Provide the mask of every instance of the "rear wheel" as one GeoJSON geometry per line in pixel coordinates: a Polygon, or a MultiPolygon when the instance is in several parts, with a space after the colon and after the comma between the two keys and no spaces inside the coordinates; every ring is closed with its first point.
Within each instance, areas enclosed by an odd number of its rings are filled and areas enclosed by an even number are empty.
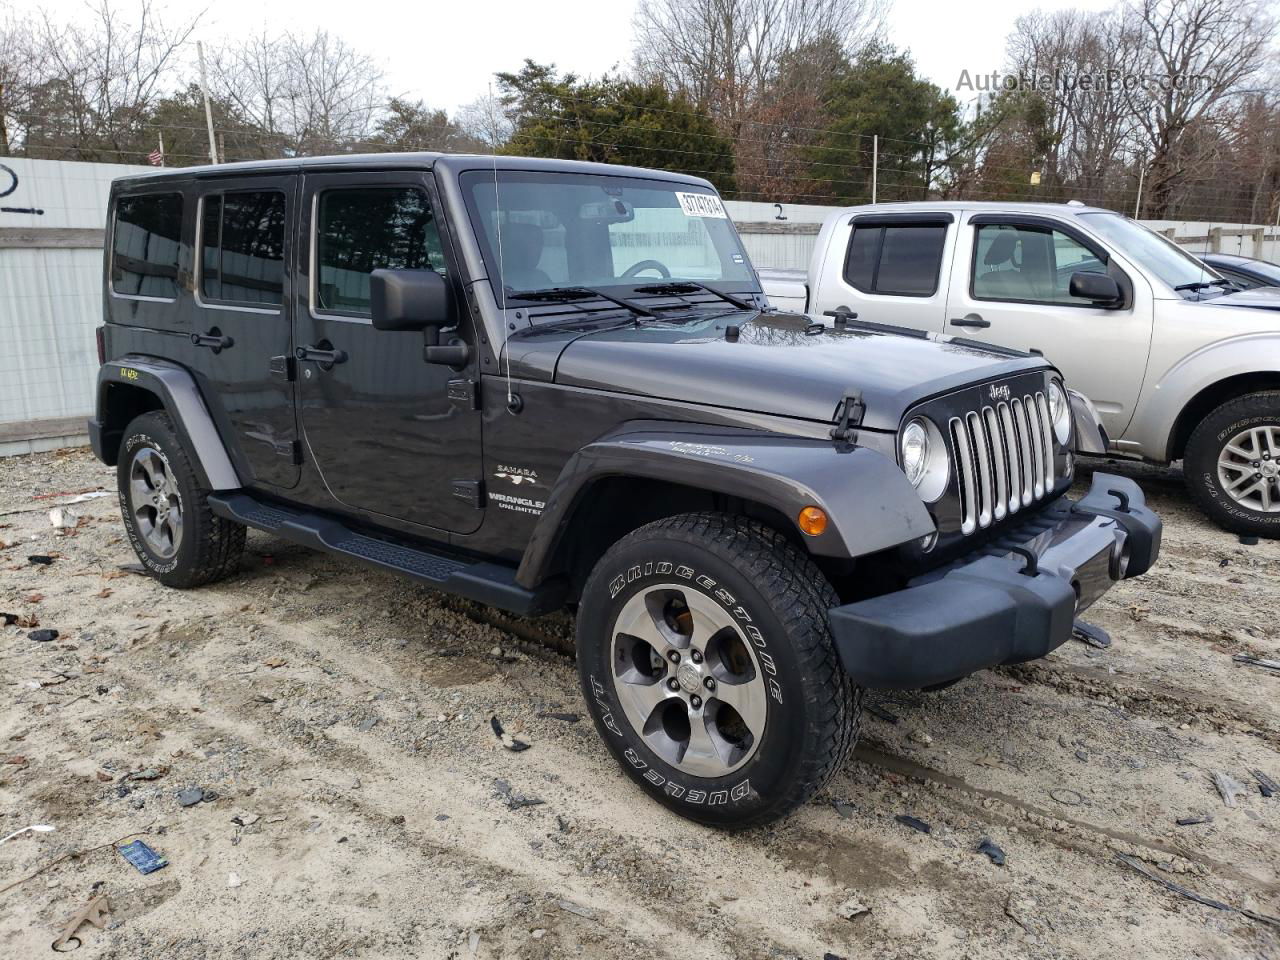
{"type": "Polygon", "coordinates": [[[578,662],[583,689],[601,736],[624,770],[653,797],[684,817],[719,826],[744,827],[779,818],[810,798],[838,768],[854,742],[861,696],[838,663],[826,614],[839,600],[814,563],[774,530],[743,518],[711,513],[679,516],[649,524],[619,541],[603,556],[584,588],[577,620],[578,662]]]}
{"type": "Polygon", "coordinates": [[[183,588],[194,587],[225,577],[236,570],[245,545],[245,527],[213,515],[207,501],[209,490],[201,486],[190,459],[166,413],[150,411],[131,422],[122,440],[117,463],[118,488],[125,531],[142,565],[152,576],[169,586],[183,588]]]}
{"type": "Polygon", "coordinates": [[[1184,471],[1190,491],[1212,519],[1227,530],[1266,537],[1280,537],[1280,392],[1269,391],[1245,395],[1226,402],[1207,415],[1196,428],[1188,441],[1184,463],[1184,471]]]}

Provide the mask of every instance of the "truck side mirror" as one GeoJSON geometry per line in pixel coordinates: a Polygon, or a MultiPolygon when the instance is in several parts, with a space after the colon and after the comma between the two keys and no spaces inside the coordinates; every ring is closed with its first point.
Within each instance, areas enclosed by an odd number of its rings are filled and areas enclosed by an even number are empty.
{"type": "Polygon", "coordinates": [[[370,292],[372,323],[375,329],[391,331],[414,331],[434,327],[439,328],[453,325],[453,311],[452,294],[448,283],[444,277],[430,269],[377,269],[370,273],[370,292]]]}
{"type": "Polygon", "coordinates": [[[1120,306],[1123,298],[1117,282],[1109,275],[1084,271],[1072,273],[1069,284],[1069,293],[1072,297],[1088,300],[1099,306],[1106,307],[1120,306]]]}

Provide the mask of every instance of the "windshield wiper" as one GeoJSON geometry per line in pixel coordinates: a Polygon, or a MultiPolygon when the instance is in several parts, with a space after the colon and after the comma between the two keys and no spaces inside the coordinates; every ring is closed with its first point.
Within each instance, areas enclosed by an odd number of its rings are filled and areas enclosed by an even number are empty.
{"type": "Polygon", "coordinates": [[[678,295],[682,293],[691,293],[698,290],[708,292],[741,309],[754,310],[757,306],[742,299],[699,282],[688,280],[667,282],[636,287],[636,292],[658,294],[665,294],[678,295]]]}
{"type": "Polygon", "coordinates": [[[1220,286],[1229,289],[1231,285],[1231,281],[1222,280],[1211,280],[1197,281],[1174,286],[1174,292],[1189,291],[1196,291],[1205,289],[1215,286],[1220,286]]]}
{"type": "Polygon", "coordinates": [[[597,289],[583,286],[573,286],[522,291],[514,291],[507,288],[506,294],[510,299],[539,300],[554,302],[570,302],[594,297],[606,300],[627,309],[640,316],[656,318],[656,313],[632,301],[618,297],[597,289]]]}

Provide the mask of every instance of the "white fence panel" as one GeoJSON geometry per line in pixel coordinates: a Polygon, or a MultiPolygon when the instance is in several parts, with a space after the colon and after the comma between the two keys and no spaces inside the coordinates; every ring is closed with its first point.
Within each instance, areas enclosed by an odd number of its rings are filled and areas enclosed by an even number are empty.
{"type": "Polygon", "coordinates": [[[101,323],[102,234],[110,181],[151,167],[4,158],[0,160],[0,455],[55,448],[84,438],[84,421],[92,409],[97,362],[94,328],[101,323]]]}

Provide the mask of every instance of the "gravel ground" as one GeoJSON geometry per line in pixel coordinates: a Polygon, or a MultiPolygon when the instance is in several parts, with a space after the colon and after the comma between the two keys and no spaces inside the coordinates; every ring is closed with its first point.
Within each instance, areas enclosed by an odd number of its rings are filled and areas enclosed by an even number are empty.
{"type": "Polygon", "coordinates": [[[19,624],[0,628],[0,836],[38,822],[56,830],[23,834],[0,845],[0,957],[40,958],[79,908],[104,893],[111,909],[104,929],[81,926],[79,955],[104,958],[563,957],[1104,957],[1280,958],[1280,870],[1280,797],[1263,798],[1252,770],[1280,781],[1280,674],[1232,662],[1236,653],[1280,659],[1280,542],[1247,545],[1209,525],[1186,500],[1177,476],[1129,467],[1166,521],[1163,558],[1145,578],[1116,587],[1089,615],[1115,637],[1108,651],[1073,641],[1042,662],[979,674],[939,693],[873,697],[858,752],[814,803],[773,828],[724,835],[676,818],[641,796],[605,754],[579,701],[566,617],[521,622],[252,532],[240,575],[200,591],[178,592],[118,568],[135,560],[121,534],[112,472],[81,449],[0,460],[0,609],[60,632],[53,642],[34,642],[19,624]],[[143,877],[111,848],[140,838],[169,859],[168,867],[143,877]],[[99,488],[112,494],[72,505],[79,526],[55,531],[49,509],[99,488]],[[493,715],[532,748],[506,752],[489,726],[493,715]],[[1230,807],[1212,781],[1217,771],[1243,785],[1230,807]],[[1195,903],[1159,883],[1176,883],[1229,909],[1195,903]],[[975,850],[988,837],[1007,854],[1003,867],[975,850]],[[927,835],[894,819],[903,814],[930,824],[927,835]],[[184,808],[179,793],[203,789],[205,800],[184,808]]]}

